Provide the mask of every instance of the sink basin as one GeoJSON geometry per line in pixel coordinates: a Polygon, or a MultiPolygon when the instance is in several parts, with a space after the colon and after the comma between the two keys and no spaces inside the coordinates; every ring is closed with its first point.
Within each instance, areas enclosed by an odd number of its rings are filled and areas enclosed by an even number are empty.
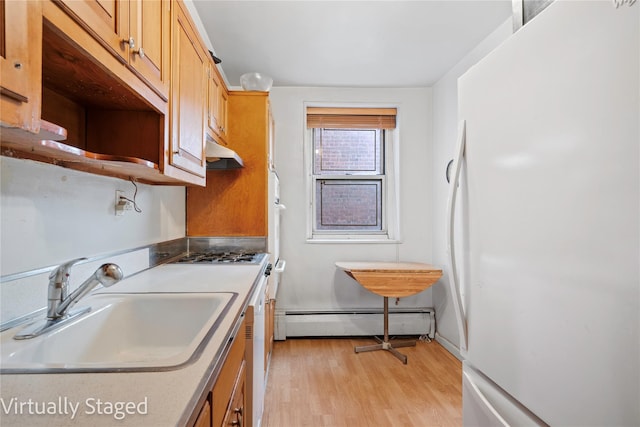
{"type": "Polygon", "coordinates": [[[81,302],[80,306],[91,306],[91,311],[66,325],[43,335],[29,340],[16,340],[12,338],[18,330],[8,331],[3,334],[0,350],[0,366],[3,372],[20,371],[44,371],[48,372],[69,371],[87,372],[92,371],[161,370],[174,369],[195,360],[215,331],[231,303],[235,299],[236,293],[184,293],[166,294],[106,294],[90,296],[81,302]]]}

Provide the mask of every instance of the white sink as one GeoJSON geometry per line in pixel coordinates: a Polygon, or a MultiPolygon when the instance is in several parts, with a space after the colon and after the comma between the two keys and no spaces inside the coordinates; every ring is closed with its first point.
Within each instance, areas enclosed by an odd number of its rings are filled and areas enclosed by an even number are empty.
{"type": "Polygon", "coordinates": [[[79,306],[91,306],[91,311],[66,325],[36,338],[25,340],[13,340],[17,329],[3,333],[0,350],[0,366],[3,370],[52,371],[65,370],[90,371],[153,370],[174,368],[194,360],[212,335],[234,297],[235,293],[184,293],[166,294],[103,294],[91,296],[80,302],[79,306]]]}

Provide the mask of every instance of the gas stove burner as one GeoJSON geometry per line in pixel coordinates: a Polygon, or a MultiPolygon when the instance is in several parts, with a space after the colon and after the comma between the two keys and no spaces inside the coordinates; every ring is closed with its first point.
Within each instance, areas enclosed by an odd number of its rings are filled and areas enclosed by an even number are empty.
{"type": "Polygon", "coordinates": [[[230,252],[211,251],[207,252],[198,252],[189,254],[176,261],[176,263],[190,264],[201,263],[208,263],[212,264],[217,263],[247,263],[256,264],[260,262],[263,254],[252,252],[230,252]]]}

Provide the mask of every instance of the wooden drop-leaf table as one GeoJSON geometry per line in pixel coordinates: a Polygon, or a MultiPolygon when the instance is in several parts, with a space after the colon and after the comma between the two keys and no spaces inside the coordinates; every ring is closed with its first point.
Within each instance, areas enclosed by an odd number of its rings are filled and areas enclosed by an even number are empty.
{"type": "Polygon", "coordinates": [[[396,348],[401,347],[415,346],[417,341],[400,341],[391,343],[389,339],[388,322],[388,297],[399,298],[416,294],[428,288],[440,279],[443,270],[428,264],[411,262],[345,262],[339,261],[334,264],[366,289],[384,297],[384,334],[383,339],[375,337],[379,344],[355,347],[355,353],[379,350],[386,350],[390,352],[405,364],[407,364],[407,356],[397,351],[396,348]]]}

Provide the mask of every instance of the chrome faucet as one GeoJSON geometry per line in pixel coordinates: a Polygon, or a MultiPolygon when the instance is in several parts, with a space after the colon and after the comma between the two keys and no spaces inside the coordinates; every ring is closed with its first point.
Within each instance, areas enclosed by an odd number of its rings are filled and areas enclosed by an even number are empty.
{"type": "Polygon", "coordinates": [[[85,258],[78,258],[58,266],[49,276],[47,316],[44,322],[38,322],[15,335],[13,339],[28,339],[38,336],[55,328],[78,316],[91,311],[90,307],[71,313],[70,309],[82,298],[99,284],[109,287],[121,280],[124,276],[122,271],[118,265],[109,263],[104,264],[100,267],[72,293],[68,294],[69,271],[72,266],[85,258]]]}
{"type": "MultiPolygon", "coordinates": [[[[101,284],[105,287],[109,287],[121,280],[124,276],[119,266],[115,264],[107,263],[98,268],[92,275],[73,292],[68,296],[63,297],[62,301],[57,306],[53,319],[57,319],[66,317],[70,309],[83,297],[99,284],[101,284]]],[[[50,296],[51,294],[51,281],[50,283],[50,296]]],[[[47,318],[52,319],[50,315],[47,318]]],[[[49,308],[51,310],[51,303],[49,308]]]]}
{"type": "Polygon", "coordinates": [[[58,313],[58,308],[68,296],[68,285],[70,273],[69,272],[71,267],[80,261],[88,259],[86,258],[78,258],[59,265],[49,276],[48,295],[47,318],[53,320],[61,317],[58,313]]]}

